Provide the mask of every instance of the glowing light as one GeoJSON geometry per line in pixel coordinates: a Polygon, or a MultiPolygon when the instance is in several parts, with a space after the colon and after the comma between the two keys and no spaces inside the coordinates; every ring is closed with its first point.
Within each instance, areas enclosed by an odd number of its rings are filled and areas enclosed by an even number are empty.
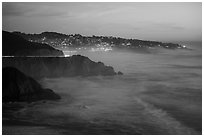
{"type": "Polygon", "coordinates": [[[68,57],[72,55],[67,55],[69,54],[63,56],[68,57]]]}
{"type": "Polygon", "coordinates": [[[113,49],[111,47],[107,47],[107,48],[102,47],[100,48],[91,48],[90,52],[91,50],[92,52],[99,51],[106,51],[104,52],[108,51],[111,51],[113,49]]]}

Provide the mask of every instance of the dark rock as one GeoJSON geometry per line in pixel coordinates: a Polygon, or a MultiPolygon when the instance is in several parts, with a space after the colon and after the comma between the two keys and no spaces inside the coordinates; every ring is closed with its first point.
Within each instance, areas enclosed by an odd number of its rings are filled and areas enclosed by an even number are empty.
{"type": "Polygon", "coordinates": [[[64,56],[63,52],[52,47],[46,44],[39,43],[33,42],[28,41],[22,37],[13,33],[8,32],[4,31],[2,31],[2,55],[5,56],[64,56]]]}
{"type": "Polygon", "coordinates": [[[86,57],[79,55],[74,55],[70,57],[37,57],[39,58],[32,57],[26,58],[28,57],[17,57],[13,58],[11,57],[7,57],[2,59],[2,63],[3,67],[10,66],[14,67],[18,69],[28,75],[35,78],[50,77],[62,77],[83,76],[92,76],[101,75],[105,76],[116,75],[116,73],[113,68],[113,67],[109,66],[105,66],[102,62],[95,62],[91,61],[88,57],[86,57]]]}
{"type": "Polygon", "coordinates": [[[49,89],[43,89],[39,83],[32,78],[27,76],[21,72],[17,69],[12,67],[4,67],[2,71],[2,98],[3,102],[7,102],[24,101],[30,102],[40,100],[56,100],[61,98],[51,90],[49,89]]]}
{"type": "Polygon", "coordinates": [[[39,99],[45,100],[43,99],[50,100],[55,100],[60,99],[60,96],[56,95],[51,89],[44,89],[42,93],[40,94],[39,95],[39,99]]]}
{"type": "Polygon", "coordinates": [[[124,74],[120,71],[116,74],[121,75],[122,75],[124,74]]]}

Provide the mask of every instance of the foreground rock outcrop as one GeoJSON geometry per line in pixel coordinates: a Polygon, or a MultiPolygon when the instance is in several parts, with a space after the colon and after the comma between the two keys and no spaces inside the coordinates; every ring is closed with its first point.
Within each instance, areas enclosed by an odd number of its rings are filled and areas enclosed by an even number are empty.
{"type": "Polygon", "coordinates": [[[39,83],[32,78],[24,74],[17,69],[12,67],[4,67],[2,71],[2,100],[3,102],[22,101],[26,101],[28,102],[40,100],[55,100],[60,99],[60,96],[56,94],[50,89],[43,89],[39,83]]]}
{"type": "Polygon", "coordinates": [[[106,66],[101,62],[94,62],[92,61],[87,57],[79,55],[74,55],[70,57],[18,57],[14,57],[16,58],[9,57],[5,57],[2,59],[2,63],[3,67],[10,66],[14,67],[18,69],[28,75],[35,78],[52,77],[62,77],[83,76],[94,76],[98,75],[107,76],[115,75],[117,74],[111,66],[106,66]]]}
{"type": "Polygon", "coordinates": [[[64,56],[63,52],[52,47],[46,44],[39,43],[27,41],[27,40],[20,36],[9,32],[3,31],[2,32],[2,55],[5,56],[64,56]]]}

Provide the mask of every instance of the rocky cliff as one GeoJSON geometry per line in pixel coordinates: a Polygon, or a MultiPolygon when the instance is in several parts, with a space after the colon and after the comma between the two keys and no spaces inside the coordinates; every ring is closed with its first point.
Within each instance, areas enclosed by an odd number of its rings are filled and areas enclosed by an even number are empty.
{"type": "Polygon", "coordinates": [[[111,75],[115,75],[117,74],[111,66],[106,66],[101,62],[95,62],[91,61],[88,57],[86,57],[79,55],[74,55],[70,57],[37,57],[39,58],[31,57],[14,57],[16,58],[9,57],[5,57],[2,59],[2,63],[3,67],[10,66],[15,67],[26,74],[36,78],[49,77],[61,77],[82,76],[88,76],[101,75],[106,76],[111,75]]]}
{"type": "Polygon", "coordinates": [[[18,101],[28,101],[28,102],[40,100],[56,100],[61,98],[51,90],[49,89],[43,89],[39,83],[32,78],[19,71],[18,69],[11,67],[4,67],[2,71],[2,100],[3,102],[18,101]]]}

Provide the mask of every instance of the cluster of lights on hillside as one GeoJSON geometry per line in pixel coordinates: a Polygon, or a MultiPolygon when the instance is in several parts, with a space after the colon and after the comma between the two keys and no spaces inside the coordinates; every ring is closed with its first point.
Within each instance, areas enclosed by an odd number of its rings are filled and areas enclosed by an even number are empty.
{"type": "Polygon", "coordinates": [[[111,47],[107,47],[107,48],[102,47],[100,48],[91,48],[90,52],[91,50],[92,52],[99,51],[103,51],[108,52],[106,51],[111,51],[113,49],[111,47]]]}
{"type": "Polygon", "coordinates": [[[111,48],[113,47],[111,47],[107,44],[103,44],[105,43],[101,44],[98,44],[93,47],[90,48],[82,47],[75,48],[69,49],[67,46],[66,50],[60,49],[62,50],[63,50],[63,51],[65,55],[65,57],[67,57],[77,53],[78,52],[86,50],[86,51],[93,52],[106,52],[114,50],[111,48]]]}
{"type": "Polygon", "coordinates": [[[85,37],[78,35],[71,35],[64,38],[64,34],[61,39],[61,37],[54,38],[54,36],[53,34],[53,38],[48,38],[45,36],[44,36],[40,38],[29,38],[29,41],[34,42],[42,43],[50,45],[55,48],[59,49],[63,51],[69,51],[72,53],[75,51],[81,51],[100,52],[105,52],[112,51],[113,49],[113,47],[132,49],[143,48],[154,49],[157,47],[165,48],[170,49],[178,48],[181,49],[187,48],[186,45],[182,45],[169,43],[153,42],[149,41],[131,40],[117,38],[107,37],[94,37],[96,36],[90,37],[85,37]]]}

